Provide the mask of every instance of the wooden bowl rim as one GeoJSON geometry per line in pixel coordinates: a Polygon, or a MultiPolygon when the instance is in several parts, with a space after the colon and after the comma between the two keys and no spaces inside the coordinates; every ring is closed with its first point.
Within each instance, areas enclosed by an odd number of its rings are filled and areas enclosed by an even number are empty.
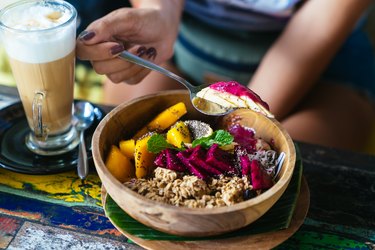
{"type": "MultiPolygon", "coordinates": [[[[104,161],[100,155],[99,147],[96,147],[101,139],[101,133],[107,122],[111,120],[116,115],[121,112],[124,108],[133,104],[156,96],[165,95],[188,94],[188,92],[184,90],[169,90],[147,95],[134,99],[129,102],[125,102],[112,109],[100,122],[94,132],[92,139],[92,152],[95,165],[96,168],[101,170],[116,188],[139,200],[164,209],[166,211],[170,211],[191,214],[208,214],[206,215],[227,213],[248,208],[271,198],[276,193],[283,189],[285,190],[292,176],[295,167],[296,153],[294,144],[289,134],[276,119],[267,117],[249,109],[246,110],[260,115],[274,124],[279,129],[288,145],[289,152],[284,152],[290,156],[288,163],[292,165],[288,169],[278,180],[272,187],[257,197],[229,206],[210,208],[198,208],[178,207],[173,205],[152,200],[145,197],[133,191],[124,185],[111,174],[105,165],[104,161]]],[[[110,188],[108,189],[104,183],[102,183],[109,193],[110,188]]]]}

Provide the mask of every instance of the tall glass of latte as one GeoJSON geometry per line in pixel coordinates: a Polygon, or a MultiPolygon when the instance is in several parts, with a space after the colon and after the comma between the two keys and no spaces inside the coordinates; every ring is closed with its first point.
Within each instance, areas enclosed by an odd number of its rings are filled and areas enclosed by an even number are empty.
{"type": "Polygon", "coordinates": [[[78,143],[77,133],[72,123],[72,115],[74,83],[76,23],[77,13],[73,6],[64,1],[56,0],[27,0],[10,5],[0,11],[0,26],[1,36],[12,70],[31,131],[25,138],[25,142],[28,148],[35,153],[42,155],[55,155],[65,153],[76,147],[78,143]]]}

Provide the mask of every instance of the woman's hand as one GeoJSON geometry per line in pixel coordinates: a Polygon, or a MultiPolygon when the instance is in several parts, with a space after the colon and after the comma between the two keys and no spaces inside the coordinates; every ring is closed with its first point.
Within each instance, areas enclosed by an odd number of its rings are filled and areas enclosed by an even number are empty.
{"type": "Polygon", "coordinates": [[[157,6],[138,8],[122,8],[112,12],[90,24],[78,37],[76,51],[78,59],[91,61],[94,70],[99,74],[104,74],[113,82],[118,83],[124,81],[129,84],[135,84],[141,81],[149,72],[149,70],[118,58],[117,55],[125,49],[148,60],[151,60],[158,64],[162,63],[170,59],[173,54],[173,45],[176,40],[181,12],[182,6],[178,8],[172,4],[169,5],[164,2],[157,6]]]}

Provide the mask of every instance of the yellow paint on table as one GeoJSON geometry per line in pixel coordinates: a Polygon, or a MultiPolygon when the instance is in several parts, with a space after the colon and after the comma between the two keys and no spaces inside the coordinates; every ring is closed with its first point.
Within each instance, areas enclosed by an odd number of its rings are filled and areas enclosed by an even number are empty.
{"type": "Polygon", "coordinates": [[[58,202],[59,201],[70,203],[74,203],[74,205],[85,204],[85,205],[94,204],[100,206],[101,181],[97,175],[92,174],[88,175],[87,179],[83,181],[78,177],[75,171],[66,172],[58,174],[48,175],[29,175],[12,172],[4,169],[0,169],[0,191],[15,193],[26,196],[31,196],[42,199],[47,199],[58,202]]]}

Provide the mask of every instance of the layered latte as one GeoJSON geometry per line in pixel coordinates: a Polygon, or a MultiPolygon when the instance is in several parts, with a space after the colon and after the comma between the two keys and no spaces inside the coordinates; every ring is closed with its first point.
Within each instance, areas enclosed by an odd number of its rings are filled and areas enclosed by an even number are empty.
{"type": "Polygon", "coordinates": [[[38,129],[43,130],[50,137],[65,133],[71,129],[74,80],[76,20],[76,12],[63,1],[32,1],[11,6],[3,11],[1,16],[2,40],[10,62],[12,70],[30,127],[36,134],[38,129]],[[36,94],[40,95],[39,102],[35,102],[36,94]],[[42,123],[43,128],[38,128],[38,123],[42,123]],[[36,118],[37,112],[41,113],[40,117],[36,118]],[[40,105],[40,109],[36,110],[36,105],[40,105]]]}
{"type": "Polygon", "coordinates": [[[50,134],[58,134],[68,129],[71,122],[72,110],[75,54],[74,55],[75,41],[75,25],[69,25],[72,27],[65,27],[58,31],[49,29],[67,22],[71,16],[68,10],[57,8],[52,5],[44,5],[34,4],[29,6],[27,5],[12,9],[12,13],[8,13],[3,23],[10,28],[5,34],[3,40],[17,85],[18,90],[31,128],[33,127],[32,104],[35,92],[38,91],[45,93],[43,113],[44,124],[48,127],[50,134]],[[12,29],[23,30],[24,32],[13,32],[12,29]],[[36,31],[43,31],[43,35],[36,31]]]}

